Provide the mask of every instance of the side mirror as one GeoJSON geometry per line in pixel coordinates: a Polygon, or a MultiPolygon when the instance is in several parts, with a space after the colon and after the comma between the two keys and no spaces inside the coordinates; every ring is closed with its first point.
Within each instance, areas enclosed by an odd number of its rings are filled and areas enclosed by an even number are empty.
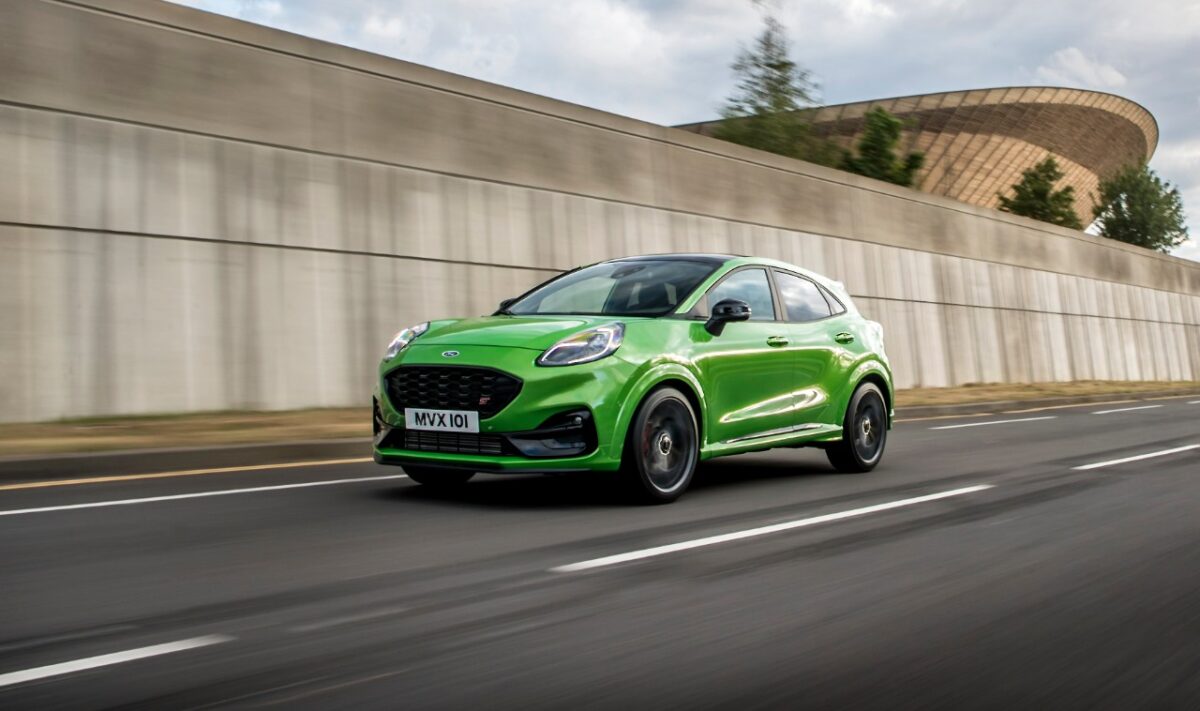
{"type": "Polygon", "coordinates": [[[705,329],[714,336],[721,336],[726,323],[748,320],[751,316],[751,307],[746,302],[735,299],[725,299],[712,306],[711,315],[705,325],[705,329]]]}
{"type": "Polygon", "coordinates": [[[508,307],[518,300],[515,296],[514,298],[503,299],[499,304],[498,310],[494,314],[506,314],[508,307]]]}

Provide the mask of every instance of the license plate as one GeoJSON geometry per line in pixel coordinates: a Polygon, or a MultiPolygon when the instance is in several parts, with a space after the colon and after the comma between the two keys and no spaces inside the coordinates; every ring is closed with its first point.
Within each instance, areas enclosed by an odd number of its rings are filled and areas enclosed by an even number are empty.
{"type": "Polygon", "coordinates": [[[405,425],[408,429],[434,431],[474,433],[479,433],[479,420],[478,413],[474,411],[440,410],[413,408],[404,408],[405,425]]]}

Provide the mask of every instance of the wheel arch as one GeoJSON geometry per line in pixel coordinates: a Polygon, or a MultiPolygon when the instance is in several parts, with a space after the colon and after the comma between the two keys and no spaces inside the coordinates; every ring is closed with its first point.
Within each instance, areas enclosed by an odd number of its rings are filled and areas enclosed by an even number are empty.
{"type": "Polygon", "coordinates": [[[894,418],[894,397],[890,380],[877,370],[869,370],[858,378],[851,391],[851,398],[853,394],[863,383],[871,383],[877,386],[881,390],[885,403],[887,414],[887,422],[889,430],[892,426],[892,422],[894,418]]]}
{"type": "Polygon", "coordinates": [[[705,419],[707,410],[703,390],[696,376],[681,365],[675,363],[652,369],[636,380],[634,386],[628,389],[624,397],[612,443],[614,456],[620,456],[623,452],[630,424],[639,406],[652,392],[663,387],[674,387],[684,394],[695,411],[698,430],[698,439],[703,450],[704,437],[707,430],[705,419]]]}
{"type": "Polygon", "coordinates": [[[705,432],[704,409],[700,397],[691,383],[678,377],[669,377],[654,384],[642,397],[639,403],[655,391],[667,387],[672,387],[682,392],[689,402],[695,412],[698,432],[697,431],[698,441],[702,443],[705,432]]]}

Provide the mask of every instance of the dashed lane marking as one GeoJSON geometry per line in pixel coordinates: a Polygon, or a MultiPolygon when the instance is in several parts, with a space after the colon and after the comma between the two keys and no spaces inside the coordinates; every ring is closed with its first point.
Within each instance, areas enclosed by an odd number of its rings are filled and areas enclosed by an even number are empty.
{"type": "Polygon", "coordinates": [[[234,638],[223,635],[208,635],[178,641],[74,660],[57,664],[0,674],[0,687],[8,686],[141,659],[219,644],[231,641],[234,638]]]}
{"type": "Polygon", "coordinates": [[[978,492],[993,488],[993,485],[983,484],[916,497],[899,500],[749,529],[607,556],[551,568],[549,572],[564,573],[578,572],[725,543],[773,534],[809,526],[852,518],[978,492]]]}
{"type": "Polygon", "coordinates": [[[200,498],[317,487],[404,479],[408,476],[402,474],[367,477],[362,477],[257,487],[201,492],[173,495],[92,502],[66,505],[7,510],[0,510],[0,517],[106,507],[130,505],[200,498]]]}
{"type": "Polygon", "coordinates": [[[1041,416],[1039,417],[1020,418],[1014,419],[1000,420],[966,423],[933,427],[928,428],[931,430],[944,430],[992,425],[1018,423],[1055,419],[1057,416],[1041,416]]]}
{"type": "Polygon", "coordinates": [[[1090,470],[1137,461],[1166,456],[1191,450],[1200,449],[1200,444],[1193,444],[1174,448],[1112,460],[1078,466],[1073,468],[1075,470],[1090,470]]]}

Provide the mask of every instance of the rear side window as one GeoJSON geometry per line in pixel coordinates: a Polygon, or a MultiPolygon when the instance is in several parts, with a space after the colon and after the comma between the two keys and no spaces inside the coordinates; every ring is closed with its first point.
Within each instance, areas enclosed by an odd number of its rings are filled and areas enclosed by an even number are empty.
{"type": "Polygon", "coordinates": [[[776,272],[776,282],[788,321],[795,322],[804,322],[820,320],[829,317],[832,313],[830,306],[818,286],[810,280],[786,272],[776,272]]]}
{"type": "Polygon", "coordinates": [[[839,315],[846,312],[846,308],[838,298],[829,290],[822,286],[820,287],[821,291],[830,305],[833,315],[839,315]]]}
{"type": "Polygon", "coordinates": [[[735,299],[746,302],[751,308],[751,320],[764,321],[775,321],[774,302],[766,271],[762,269],[743,269],[730,275],[710,290],[707,296],[707,303],[709,309],[721,301],[727,299],[735,299]]]}

